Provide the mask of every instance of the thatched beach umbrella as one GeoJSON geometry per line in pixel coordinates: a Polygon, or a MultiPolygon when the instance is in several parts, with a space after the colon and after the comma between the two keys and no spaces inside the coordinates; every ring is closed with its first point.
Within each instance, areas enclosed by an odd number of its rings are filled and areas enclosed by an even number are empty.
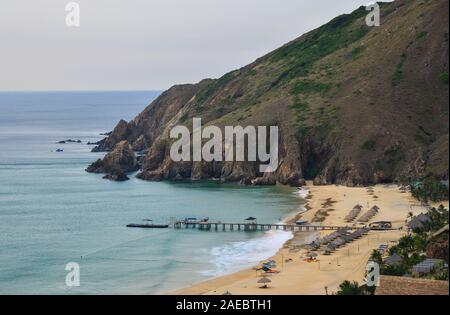
{"type": "Polygon", "coordinates": [[[256,224],[257,222],[257,218],[251,216],[247,218],[246,217],[245,221],[251,224],[256,224]]]}
{"type": "Polygon", "coordinates": [[[338,248],[337,247],[334,243],[330,243],[329,245],[328,243],[327,249],[330,251],[334,251],[338,248]]]}
{"type": "Polygon", "coordinates": [[[345,240],[342,238],[340,237],[336,239],[333,243],[338,247],[339,247],[345,244],[345,240]]]}
{"type": "Polygon", "coordinates": [[[259,278],[258,283],[262,284],[264,285],[260,288],[267,288],[267,284],[273,282],[269,279],[270,278],[264,277],[260,279],[259,278]]]}
{"type": "Polygon", "coordinates": [[[311,259],[313,259],[318,256],[318,254],[314,252],[311,252],[307,253],[307,256],[311,259]]]}

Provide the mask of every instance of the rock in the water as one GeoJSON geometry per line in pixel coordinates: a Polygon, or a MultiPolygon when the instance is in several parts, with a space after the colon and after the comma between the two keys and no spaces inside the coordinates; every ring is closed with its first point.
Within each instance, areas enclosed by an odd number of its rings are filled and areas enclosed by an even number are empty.
{"type": "Polygon", "coordinates": [[[99,159],[88,167],[86,170],[87,172],[96,173],[104,173],[109,174],[104,178],[115,180],[124,180],[126,176],[125,173],[135,171],[139,169],[138,163],[135,154],[127,141],[121,141],[115,146],[113,150],[106,155],[103,159],[99,159]]]}
{"type": "Polygon", "coordinates": [[[252,185],[257,186],[275,185],[276,184],[276,180],[275,176],[271,175],[264,175],[266,176],[256,178],[251,181],[252,185]]]}
{"type": "Polygon", "coordinates": [[[115,170],[117,171],[114,171],[110,174],[103,176],[103,179],[106,179],[114,181],[125,181],[129,180],[129,177],[123,172],[119,170],[115,170]]]}
{"type": "Polygon", "coordinates": [[[66,139],[68,140],[62,140],[57,142],[57,144],[75,143],[82,143],[82,141],[80,140],[66,139]]]}

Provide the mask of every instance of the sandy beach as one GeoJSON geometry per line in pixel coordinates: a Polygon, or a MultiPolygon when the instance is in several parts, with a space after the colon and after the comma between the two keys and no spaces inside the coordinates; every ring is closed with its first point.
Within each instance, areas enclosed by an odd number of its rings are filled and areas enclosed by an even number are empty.
{"type": "MultiPolygon", "coordinates": [[[[267,289],[260,289],[261,284],[256,283],[265,273],[249,269],[196,284],[190,287],[168,293],[178,295],[220,295],[227,291],[235,295],[313,295],[330,294],[337,291],[339,284],[346,280],[355,280],[362,284],[367,261],[373,249],[377,248],[382,244],[392,245],[402,236],[406,233],[405,221],[410,211],[415,215],[425,212],[424,207],[407,192],[400,192],[398,185],[380,185],[374,186],[372,191],[365,187],[353,188],[333,185],[327,186],[314,186],[308,182],[309,195],[307,199],[306,212],[294,214],[284,221],[293,222],[300,219],[312,222],[319,211],[326,219],[320,224],[325,225],[347,226],[344,218],[357,203],[363,206],[362,214],[376,204],[380,209],[379,213],[369,222],[384,221],[391,221],[397,230],[387,231],[372,231],[367,235],[340,248],[329,256],[319,254],[316,262],[305,262],[307,250],[300,248],[299,244],[305,244],[305,239],[309,242],[319,236],[317,233],[296,232],[294,238],[287,242],[272,259],[277,263],[276,269],[281,273],[267,275],[272,281],[267,289]]],[[[321,232],[323,236],[331,232],[321,232]]]]}

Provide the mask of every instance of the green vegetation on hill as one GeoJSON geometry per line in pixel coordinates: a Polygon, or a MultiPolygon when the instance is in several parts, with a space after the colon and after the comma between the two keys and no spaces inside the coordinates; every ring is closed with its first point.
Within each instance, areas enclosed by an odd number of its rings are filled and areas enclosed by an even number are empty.
{"type": "Polygon", "coordinates": [[[419,32],[416,37],[416,42],[420,43],[421,42],[428,36],[428,32],[424,31],[420,32],[419,32]]]}
{"type": "Polygon", "coordinates": [[[441,82],[448,85],[449,83],[449,74],[448,72],[444,72],[440,74],[439,78],[441,82]]]}
{"type": "Polygon", "coordinates": [[[217,80],[213,80],[202,89],[196,94],[196,105],[197,107],[201,107],[205,101],[209,99],[212,96],[222,87],[232,80],[235,76],[235,72],[234,71],[228,73],[219,79],[217,80]]]}
{"type": "Polygon", "coordinates": [[[288,65],[285,70],[275,81],[274,85],[284,81],[307,76],[315,63],[324,57],[340,49],[347,47],[352,43],[363,37],[367,33],[369,29],[365,24],[355,28],[352,28],[354,22],[358,19],[362,17],[367,13],[364,7],[360,7],[351,14],[339,16],[329,23],[310,33],[305,39],[295,41],[285,46],[274,52],[272,62],[289,61],[288,65]]]}
{"type": "Polygon", "coordinates": [[[407,54],[405,53],[403,53],[400,58],[400,60],[396,67],[395,71],[392,77],[392,84],[393,86],[397,86],[400,82],[403,77],[403,66],[407,58],[407,54]]]}
{"type": "Polygon", "coordinates": [[[366,48],[365,46],[360,46],[353,48],[350,54],[351,58],[355,58],[359,57],[366,48]]]}
{"type": "Polygon", "coordinates": [[[330,83],[324,83],[312,81],[303,80],[294,84],[294,85],[291,89],[291,93],[295,95],[298,94],[303,94],[305,95],[313,93],[323,93],[329,91],[332,86],[330,83]]]}

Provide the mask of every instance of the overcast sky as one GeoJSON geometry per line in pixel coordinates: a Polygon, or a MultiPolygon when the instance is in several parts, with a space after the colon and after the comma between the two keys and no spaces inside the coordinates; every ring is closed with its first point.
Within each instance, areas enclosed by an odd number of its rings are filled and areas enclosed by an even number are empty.
{"type": "Polygon", "coordinates": [[[214,78],[248,63],[306,32],[319,26],[340,14],[350,12],[359,6],[371,2],[367,0],[77,0],[81,10],[81,25],[77,28],[70,28],[65,25],[67,0],[0,0],[0,90],[162,90],[179,83],[194,83],[204,78],[214,78]]]}

